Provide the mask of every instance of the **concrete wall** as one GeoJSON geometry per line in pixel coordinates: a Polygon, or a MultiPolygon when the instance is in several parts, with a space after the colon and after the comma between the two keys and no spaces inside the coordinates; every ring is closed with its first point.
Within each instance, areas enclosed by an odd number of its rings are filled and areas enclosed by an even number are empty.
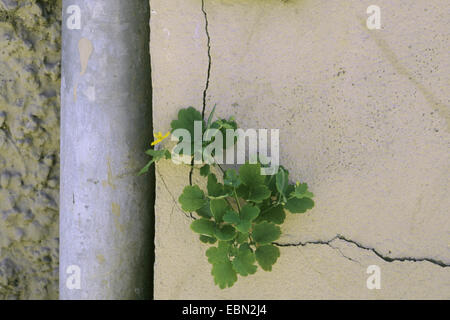
{"type": "MultiPolygon", "coordinates": [[[[206,92],[207,115],[216,102],[218,116],[236,115],[242,128],[281,128],[281,161],[291,172],[293,178],[307,181],[316,196],[316,207],[305,215],[289,216],[283,227],[282,256],[270,274],[259,270],[256,275],[240,279],[233,288],[221,291],[214,285],[204,253],[206,248],[189,229],[189,222],[175,201],[188,181],[188,168],[177,166],[168,161],[157,164],[155,298],[277,298],[450,298],[449,207],[449,93],[450,85],[448,0],[391,1],[297,0],[151,0],[151,49],[154,94],[153,101],[155,130],[166,131],[179,108],[192,105],[201,110],[206,92]],[[370,31],[365,27],[366,9],[371,3],[382,7],[382,30],[370,31]],[[368,290],[366,268],[373,263],[381,267],[382,290],[368,290]]],[[[0,299],[58,299],[58,236],[60,37],[61,0],[0,0],[0,299]]],[[[194,182],[202,180],[195,173],[194,182]]]]}
{"type": "Polygon", "coordinates": [[[58,236],[59,142],[59,98],[60,76],[60,29],[61,1],[57,0],[0,0],[0,7],[0,299],[58,299],[58,236]]]}
{"type": "MultiPolygon", "coordinates": [[[[151,48],[153,87],[154,130],[166,132],[178,109],[192,105],[201,111],[203,94],[206,90],[206,115],[216,103],[218,116],[235,116],[243,128],[280,128],[281,163],[291,171],[292,178],[308,182],[315,195],[316,207],[304,215],[287,215],[280,243],[291,245],[281,248],[281,257],[270,274],[259,270],[255,275],[240,279],[233,288],[220,291],[213,283],[205,253],[206,248],[189,229],[190,220],[181,212],[176,200],[188,181],[188,168],[177,166],[169,161],[158,163],[157,171],[155,297],[159,299],[322,298],[450,298],[449,204],[449,103],[449,2],[445,0],[398,0],[394,1],[326,0],[170,0],[151,0],[151,48]],[[368,30],[366,8],[373,3],[381,7],[382,30],[368,30]],[[381,268],[381,290],[366,289],[367,267],[373,263],[381,268]]],[[[200,179],[195,172],[194,181],[200,179]]]]}

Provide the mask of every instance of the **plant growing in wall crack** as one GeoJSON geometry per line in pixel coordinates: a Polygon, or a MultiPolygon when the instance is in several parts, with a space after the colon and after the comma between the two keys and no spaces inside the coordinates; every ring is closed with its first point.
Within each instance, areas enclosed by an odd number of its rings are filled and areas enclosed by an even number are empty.
{"type": "MultiPolygon", "coordinates": [[[[245,163],[237,170],[232,168],[225,170],[216,162],[209,159],[209,163],[201,166],[200,173],[206,180],[206,187],[203,191],[199,185],[187,185],[178,199],[182,209],[194,218],[190,226],[193,232],[197,233],[201,242],[212,246],[206,252],[206,256],[212,267],[211,273],[215,283],[222,289],[233,286],[239,275],[244,277],[256,273],[258,264],[264,271],[270,271],[280,255],[280,249],[272,243],[278,239],[282,233],[280,228],[286,217],[286,210],[294,214],[306,212],[314,206],[313,196],[306,183],[289,184],[289,171],[280,165],[274,175],[261,175],[261,169],[264,165],[259,160],[254,163],[245,163]],[[217,168],[217,172],[222,172],[219,179],[212,169],[217,168]]],[[[227,130],[237,130],[237,125],[233,118],[213,121],[214,109],[206,122],[202,119],[202,115],[195,109],[191,107],[179,111],[177,119],[171,122],[172,133],[178,129],[184,129],[194,137],[195,121],[201,121],[203,133],[210,128],[223,133],[227,130]]],[[[171,151],[162,147],[157,150],[151,149],[145,152],[153,158],[141,171],[141,174],[147,171],[154,161],[173,158],[175,148],[171,151]]],[[[183,155],[189,159],[188,164],[193,167],[195,155],[195,144],[200,143],[202,152],[212,143],[193,139],[189,142],[193,147],[183,151],[183,155]]],[[[152,145],[156,145],[168,136],[158,132],[152,145]]],[[[213,156],[222,150],[215,149],[213,156]]]]}

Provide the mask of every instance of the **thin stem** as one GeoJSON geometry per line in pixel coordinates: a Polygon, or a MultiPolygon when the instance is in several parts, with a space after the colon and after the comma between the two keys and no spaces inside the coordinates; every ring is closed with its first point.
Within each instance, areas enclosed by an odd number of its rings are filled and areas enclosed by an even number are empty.
{"type": "Polygon", "coordinates": [[[236,189],[237,188],[233,188],[233,194],[238,208],[239,214],[241,211],[241,209],[239,201],[237,196],[236,189]]]}
{"type": "Polygon", "coordinates": [[[225,171],[221,166],[221,165],[216,162],[217,165],[222,172],[224,176],[225,175],[225,171]]]}
{"type": "Polygon", "coordinates": [[[260,214],[261,215],[272,209],[277,206],[278,206],[278,203],[274,203],[276,204],[273,204],[268,208],[262,211],[260,214]]]}
{"type": "Polygon", "coordinates": [[[232,208],[232,206],[229,200],[227,199],[229,198],[224,198],[230,207],[232,208]]]}

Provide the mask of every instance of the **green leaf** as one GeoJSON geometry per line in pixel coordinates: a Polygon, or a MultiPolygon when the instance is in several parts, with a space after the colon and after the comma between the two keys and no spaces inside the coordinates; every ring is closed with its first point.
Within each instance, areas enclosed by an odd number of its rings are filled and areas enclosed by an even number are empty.
{"type": "Polygon", "coordinates": [[[170,159],[171,155],[169,151],[165,149],[158,150],[150,149],[145,152],[148,155],[152,156],[152,158],[147,164],[144,168],[143,167],[137,175],[141,175],[147,172],[152,164],[164,158],[166,159],[170,159]]]}
{"type": "Polygon", "coordinates": [[[165,149],[158,150],[152,149],[150,149],[145,152],[148,155],[152,156],[152,158],[154,161],[158,161],[162,159],[170,159],[171,157],[171,155],[169,151],[165,149]]]}
{"type": "Polygon", "coordinates": [[[200,175],[205,177],[208,176],[208,175],[210,171],[210,165],[206,164],[200,168],[200,175]]]}
{"type": "Polygon", "coordinates": [[[224,186],[220,183],[217,182],[217,180],[216,176],[212,173],[211,172],[208,176],[207,184],[208,196],[212,198],[222,197],[226,195],[226,193],[224,190],[224,186]]]}
{"type": "Polygon", "coordinates": [[[308,191],[308,187],[306,183],[297,183],[294,190],[290,195],[291,197],[295,197],[299,199],[305,198],[313,198],[314,196],[314,194],[308,191]]]}
{"type": "MultiPolygon", "coordinates": [[[[244,206],[243,206],[240,214],[241,224],[246,222],[250,224],[251,227],[251,222],[256,219],[260,212],[260,208],[256,207],[248,204],[244,206]]],[[[244,233],[249,231],[250,227],[246,227],[242,229],[244,230],[238,230],[244,233]]]]}
{"type": "Polygon", "coordinates": [[[224,215],[223,220],[234,225],[239,232],[244,233],[248,233],[251,227],[252,222],[258,215],[260,211],[258,207],[255,207],[250,205],[246,205],[242,207],[240,215],[234,211],[230,210],[224,215]]]}
{"type": "Polygon", "coordinates": [[[206,129],[209,129],[211,125],[213,116],[215,112],[216,108],[216,106],[215,104],[210,114],[209,115],[206,126],[206,129]]]}
{"type": "Polygon", "coordinates": [[[227,211],[231,209],[226,200],[222,199],[211,199],[210,202],[210,207],[212,214],[214,218],[217,223],[221,223],[223,221],[223,217],[227,211]]]}
{"type": "MultiPolygon", "coordinates": [[[[233,120],[219,119],[215,121],[210,125],[211,130],[212,129],[217,129],[222,133],[223,141],[223,149],[226,149],[227,145],[226,136],[226,131],[227,129],[231,129],[236,130],[237,128],[237,123],[233,120]]],[[[234,145],[237,141],[237,137],[234,137],[234,139],[232,143],[230,143],[230,146],[234,145]]]]}
{"type": "Polygon", "coordinates": [[[242,244],[239,248],[238,254],[237,255],[232,262],[233,267],[236,272],[242,276],[246,276],[250,274],[254,274],[258,267],[254,264],[256,259],[254,252],[250,248],[248,244],[242,244]]]}
{"type": "Polygon", "coordinates": [[[238,244],[242,244],[248,242],[249,240],[249,235],[248,233],[244,233],[238,232],[236,237],[236,241],[238,244]]]}
{"type": "Polygon", "coordinates": [[[285,206],[285,208],[291,212],[292,213],[303,213],[310,209],[314,207],[314,202],[312,199],[308,198],[305,197],[300,199],[296,198],[292,198],[288,200],[285,206]]]}
{"type": "Polygon", "coordinates": [[[258,186],[262,184],[264,184],[265,178],[265,176],[261,175],[260,168],[261,168],[260,164],[243,164],[239,169],[239,174],[242,182],[246,185],[250,187],[254,186],[258,186]]]}
{"type": "Polygon", "coordinates": [[[243,205],[241,212],[241,220],[250,221],[251,221],[255,220],[259,213],[259,208],[248,204],[244,206],[243,205]]]}
{"type": "Polygon", "coordinates": [[[172,130],[173,131],[177,129],[184,129],[188,130],[191,134],[191,136],[193,141],[194,133],[194,121],[203,121],[201,113],[193,107],[189,107],[184,109],[179,110],[178,115],[178,119],[171,122],[171,126],[172,130]]]}
{"type": "Polygon", "coordinates": [[[225,289],[227,287],[232,287],[237,280],[237,276],[236,272],[233,268],[232,263],[229,261],[225,262],[224,262],[213,264],[213,265],[211,273],[213,275],[215,284],[219,286],[221,289],[225,289]]]}
{"type": "Polygon", "coordinates": [[[230,257],[234,257],[237,256],[238,252],[238,248],[236,246],[232,245],[230,248],[230,257]]]}
{"type": "Polygon", "coordinates": [[[209,248],[206,252],[206,256],[208,257],[208,262],[213,265],[211,273],[213,275],[215,284],[219,286],[222,290],[227,287],[231,287],[237,280],[237,274],[233,268],[229,258],[229,254],[231,249],[231,244],[223,241],[219,241],[218,247],[213,247],[209,248]]]}
{"type": "Polygon", "coordinates": [[[237,125],[237,124],[233,118],[227,119],[229,120],[225,119],[221,118],[223,119],[218,119],[211,124],[211,128],[217,129],[221,131],[222,131],[224,137],[226,137],[226,131],[227,129],[231,129],[236,130],[238,126],[237,125]]]}
{"type": "Polygon", "coordinates": [[[236,190],[237,196],[244,199],[248,199],[250,196],[250,188],[247,186],[243,184],[241,184],[236,190]]]}
{"type": "Polygon", "coordinates": [[[228,210],[223,217],[223,221],[229,223],[236,225],[238,225],[241,221],[241,220],[238,213],[233,210],[228,210]]]}
{"type": "Polygon", "coordinates": [[[270,223],[265,221],[263,222],[255,225],[253,228],[252,236],[254,241],[259,244],[269,244],[279,238],[281,234],[281,231],[279,227],[272,223],[270,223]]]}
{"type": "Polygon", "coordinates": [[[212,264],[224,262],[229,261],[229,253],[231,248],[231,244],[229,242],[223,241],[219,241],[218,246],[216,247],[212,247],[206,250],[206,255],[208,259],[208,262],[212,264]]]}
{"type": "Polygon", "coordinates": [[[224,131],[224,133],[226,129],[237,129],[237,125],[235,121],[230,119],[231,120],[223,119],[219,119],[212,123],[211,128],[219,129],[220,130],[225,129],[224,131]]]}
{"type": "Polygon", "coordinates": [[[269,175],[265,177],[267,178],[266,179],[265,184],[268,186],[272,193],[272,195],[276,195],[278,191],[277,192],[276,183],[276,175],[269,175]]]}
{"type": "Polygon", "coordinates": [[[199,234],[210,236],[214,236],[215,234],[216,226],[214,222],[210,220],[205,219],[201,218],[203,219],[198,219],[193,221],[190,226],[193,231],[199,234]]]}
{"type": "Polygon", "coordinates": [[[151,161],[149,161],[145,167],[141,169],[139,173],[138,172],[138,176],[139,176],[147,172],[148,172],[148,171],[150,167],[154,162],[153,158],[151,161]]]}
{"type": "MultiPolygon", "coordinates": [[[[191,150],[190,154],[185,155],[191,155],[195,152],[195,148],[194,121],[202,121],[202,127],[204,130],[204,122],[201,113],[193,107],[188,108],[182,109],[178,112],[178,119],[171,122],[172,135],[176,129],[183,129],[187,130],[190,134],[191,138],[191,150]]],[[[182,152],[179,153],[182,154],[182,152]]]]}
{"type": "Polygon", "coordinates": [[[235,169],[229,169],[225,171],[224,183],[225,185],[234,187],[235,188],[239,187],[239,186],[241,183],[241,181],[235,169]]]}
{"type": "Polygon", "coordinates": [[[288,185],[288,173],[281,167],[280,167],[278,172],[276,175],[276,187],[279,193],[283,195],[285,195],[286,190],[288,185]]]}
{"type": "Polygon", "coordinates": [[[216,227],[215,232],[214,234],[216,238],[222,241],[228,241],[234,239],[236,232],[234,227],[228,224],[227,225],[219,226],[216,227]]]}
{"type": "Polygon", "coordinates": [[[295,188],[295,185],[291,184],[290,183],[287,187],[286,191],[286,195],[290,195],[294,192],[295,188]]]}
{"type": "Polygon", "coordinates": [[[183,210],[189,212],[195,211],[203,207],[207,202],[203,191],[196,185],[192,186],[186,186],[183,191],[183,192],[178,199],[181,205],[183,210]]]}
{"type": "Polygon", "coordinates": [[[277,224],[281,224],[284,222],[286,215],[283,209],[283,205],[278,205],[278,206],[271,208],[263,210],[257,219],[258,222],[263,221],[273,222],[273,223],[277,224]]]}
{"type": "Polygon", "coordinates": [[[210,207],[210,201],[208,198],[204,206],[196,211],[196,213],[200,216],[204,218],[209,219],[212,217],[213,217],[210,207]]]}
{"type": "Polygon", "coordinates": [[[266,199],[270,197],[271,193],[269,189],[266,185],[261,185],[257,186],[250,187],[249,194],[246,200],[251,201],[256,203],[260,203],[265,199],[266,199]]]}
{"type": "Polygon", "coordinates": [[[209,244],[214,244],[217,240],[216,238],[207,236],[205,235],[200,235],[200,240],[202,243],[209,244]]]}
{"type": "Polygon", "coordinates": [[[308,189],[308,187],[306,183],[297,183],[295,186],[295,193],[302,194],[304,194],[308,189]]]}
{"type": "Polygon", "coordinates": [[[265,199],[269,198],[271,194],[270,190],[265,184],[266,177],[260,174],[260,168],[261,168],[260,164],[245,164],[240,167],[239,171],[241,180],[244,183],[237,188],[237,192],[238,196],[250,201],[257,203],[261,203],[265,199]]]}
{"type": "Polygon", "coordinates": [[[268,271],[272,271],[272,267],[276,262],[277,260],[280,255],[280,249],[273,245],[265,245],[257,248],[255,252],[257,262],[261,267],[263,270],[268,271]]]}

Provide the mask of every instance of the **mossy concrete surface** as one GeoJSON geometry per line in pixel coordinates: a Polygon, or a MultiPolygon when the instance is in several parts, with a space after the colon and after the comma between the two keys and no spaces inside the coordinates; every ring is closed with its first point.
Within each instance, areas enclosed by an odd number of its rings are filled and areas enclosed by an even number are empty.
{"type": "Polygon", "coordinates": [[[58,299],[58,205],[59,175],[59,105],[60,69],[60,32],[61,0],[0,0],[0,299],[58,299]]]}
{"type": "MultiPolygon", "coordinates": [[[[292,180],[306,181],[315,195],[316,207],[305,214],[289,215],[282,227],[281,256],[271,272],[258,271],[255,275],[240,278],[233,288],[222,290],[214,285],[205,253],[207,248],[189,228],[191,221],[180,209],[177,200],[188,180],[189,169],[166,160],[157,164],[155,295],[156,299],[297,299],[301,298],[364,299],[450,298],[449,142],[450,70],[448,49],[450,45],[448,15],[450,4],[447,0],[390,1],[322,0],[151,0],[151,45],[154,128],[165,133],[181,107],[194,106],[208,115],[217,103],[216,115],[223,117],[234,115],[242,128],[280,128],[280,162],[291,171],[292,180]],[[370,30],[366,27],[367,9],[373,3],[381,8],[381,30],[370,30]],[[381,288],[369,290],[366,285],[369,265],[378,265],[381,272],[381,288]]],[[[194,170],[194,182],[200,180],[198,170],[194,170]]]]}

